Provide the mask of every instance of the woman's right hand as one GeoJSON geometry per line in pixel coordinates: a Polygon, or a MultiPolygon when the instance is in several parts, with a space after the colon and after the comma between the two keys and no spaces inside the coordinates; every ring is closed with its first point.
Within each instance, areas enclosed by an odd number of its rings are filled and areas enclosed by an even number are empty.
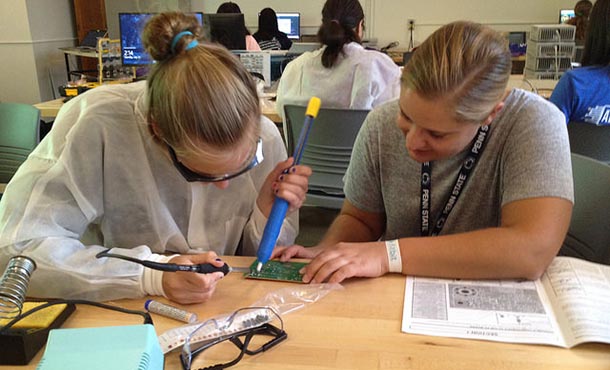
{"type": "MultiPolygon", "coordinates": [[[[217,282],[225,276],[222,272],[217,272],[205,274],[190,272],[164,272],[162,279],[163,290],[168,299],[178,303],[185,304],[200,303],[206,301],[211,298],[215,290],[217,282]]],[[[189,265],[205,263],[209,263],[217,267],[222,267],[225,263],[212,251],[207,253],[192,255],[181,255],[170,259],[169,263],[189,265]]]]}
{"type": "Polygon", "coordinates": [[[261,212],[268,218],[274,203],[276,196],[285,199],[289,204],[289,212],[292,212],[300,208],[305,200],[308,187],[308,179],[312,172],[310,167],[302,165],[297,165],[293,166],[293,157],[278,163],[274,169],[270,172],[261,188],[257,201],[257,205],[261,212]],[[283,172],[288,169],[287,173],[283,172]]]}

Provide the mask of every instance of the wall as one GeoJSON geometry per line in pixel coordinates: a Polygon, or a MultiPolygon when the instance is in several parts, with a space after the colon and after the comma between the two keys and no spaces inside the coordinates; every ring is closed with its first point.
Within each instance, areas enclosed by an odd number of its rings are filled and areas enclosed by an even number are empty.
{"type": "Polygon", "coordinates": [[[46,101],[59,97],[58,86],[63,85],[67,82],[64,54],[58,49],[62,47],[70,47],[77,44],[76,29],[72,4],[72,0],[27,0],[28,14],[32,39],[37,78],[40,94],[40,98],[34,102],[46,101]]]}
{"type": "Polygon", "coordinates": [[[28,102],[33,97],[40,96],[35,83],[36,77],[32,72],[35,68],[34,55],[32,45],[26,6],[24,2],[17,0],[5,0],[0,3],[0,12],[3,16],[0,25],[0,67],[0,100],[12,102],[28,102]]]}
{"type": "MultiPolygon", "coordinates": [[[[60,47],[76,45],[76,34],[71,0],[0,0],[0,87],[0,101],[32,103],[55,98],[57,86],[66,83],[65,67],[60,47]]],[[[414,41],[416,46],[442,24],[459,19],[468,19],[488,24],[501,31],[528,30],[532,24],[557,23],[560,8],[572,8],[576,0],[518,0],[506,1],[472,0],[468,1],[442,0],[424,2],[420,0],[361,0],[366,16],[366,36],[378,38],[378,47],[393,41],[400,41],[400,48],[407,48],[408,42],[407,19],[415,19],[414,41]]],[[[214,12],[222,1],[216,0],[106,0],[107,19],[110,36],[114,38],[118,37],[118,11],[152,11],[175,10],[214,12]]],[[[253,33],[257,30],[257,12],[268,5],[278,11],[299,11],[302,16],[302,31],[306,34],[315,34],[320,22],[320,13],[325,0],[237,0],[246,16],[246,24],[253,33]]]]}
{"type": "MultiPolygon", "coordinates": [[[[407,48],[409,39],[408,19],[415,19],[414,41],[416,46],[441,25],[455,20],[464,19],[487,24],[501,31],[528,31],[532,24],[558,23],[559,9],[572,8],[577,0],[515,0],[509,1],[487,0],[471,0],[467,1],[445,0],[426,1],[416,0],[360,0],[365,13],[366,37],[377,38],[379,47],[394,41],[400,41],[400,48],[407,48]]],[[[245,15],[246,24],[252,33],[257,30],[257,14],[263,8],[268,6],[277,11],[301,11],[302,34],[315,34],[320,23],[321,13],[325,0],[236,0],[245,15]]],[[[215,12],[222,0],[191,0],[193,10],[202,10],[206,12],[215,12]]]]}
{"type": "Polygon", "coordinates": [[[437,0],[433,2],[414,0],[373,0],[372,12],[367,16],[367,23],[371,26],[373,34],[378,37],[380,45],[396,40],[400,42],[400,47],[407,48],[409,38],[408,19],[415,19],[415,27],[413,37],[416,45],[422,42],[428,36],[442,25],[457,20],[469,20],[489,25],[500,31],[529,31],[532,24],[557,24],[559,16],[559,10],[565,8],[572,8],[577,0],[522,0],[500,1],[479,0],[473,1],[437,0]]]}
{"type": "Polygon", "coordinates": [[[66,80],[63,53],[57,49],[63,46],[70,46],[74,44],[74,28],[70,0],[1,0],[0,5],[0,66],[0,101],[20,102],[30,104],[54,98],[53,90],[51,83],[52,78],[56,83],[66,80]]]}

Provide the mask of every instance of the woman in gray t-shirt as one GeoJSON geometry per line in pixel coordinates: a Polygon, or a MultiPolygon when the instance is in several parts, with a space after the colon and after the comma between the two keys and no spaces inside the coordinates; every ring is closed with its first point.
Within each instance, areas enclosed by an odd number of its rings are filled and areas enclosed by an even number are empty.
{"type": "Polygon", "coordinates": [[[350,277],[376,277],[391,271],[414,275],[456,278],[539,278],[558,251],[568,230],[573,200],[571,165],[567,133],[561,112],[540,97],[521,90],[505,91],[511,68],[510,53],[503,38],[490,28],[468,22],[455,22],[438,29],[416,50],[403,72],[400,100],[383,105],[370,113],[358,136],[345,181],[346,200],[340,214],[318,246],[311,248],[296,246],[275,251],[283,260],[295,256],[314,259],[304,270],[303,280],[307,282],[338,282],[350,277]]]}

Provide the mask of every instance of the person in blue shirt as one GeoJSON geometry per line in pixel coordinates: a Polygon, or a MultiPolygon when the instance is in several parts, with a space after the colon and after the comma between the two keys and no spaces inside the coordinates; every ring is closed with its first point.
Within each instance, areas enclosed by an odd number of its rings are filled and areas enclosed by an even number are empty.
{"type": "Polygon", "coordinates": [[[566,122],[575,121],[584,122],[599,125],[610,125],[610,0],[597,0],[591,12],[582,61],[582,67],[566,72],[559,81],[552,94],[550,100],[565,114],[566,122]]]}

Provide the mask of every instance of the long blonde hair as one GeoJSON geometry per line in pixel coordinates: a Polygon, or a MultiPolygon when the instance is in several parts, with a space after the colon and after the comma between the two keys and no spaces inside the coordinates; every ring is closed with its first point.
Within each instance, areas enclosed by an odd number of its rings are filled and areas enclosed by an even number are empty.
{"type": "Polygon", "coordinates": [[[144,47],[157,63],[153,67],[147,79],[148,95],[148,122],[155,122],[162,139],[172,146],[179,155],[201,152],[201,143],[220,149],[231,148],[248,138],[255,141],[259,134],[260,107],[255,84],[251,76],[238,59],[223,47],[200,41],[201,27],[194,16],[176,12],[158,14],[145,25],[143,36],[144,47]],[[172,45],[175,36],[186,30],[192,34],[185,34],[172,45]],[[188,47],[193,40],[199,40],[198,46],[188,47]]]}
{"type": "Polygon", "coordinates": [[[503,96],[511,72],[511,57],[507,41],[497,32],[488,27],[470,22],[460,21],[445,25],[433,33],[418,47],[405,67],[402,76],[402,87],[412,89],[423,97],[430,99],[444,98],[452,102],[456,121],[480,123],[486,119],[503,96]]]}

